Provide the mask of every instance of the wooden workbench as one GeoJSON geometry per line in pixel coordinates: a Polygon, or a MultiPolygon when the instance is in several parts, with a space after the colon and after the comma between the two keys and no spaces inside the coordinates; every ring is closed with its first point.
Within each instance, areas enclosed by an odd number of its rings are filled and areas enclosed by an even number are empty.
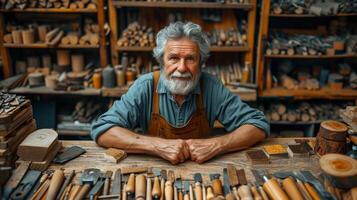
{"type": "MultiPolygon", "coordinates": [[[[168,170],[174,170],[176,176],[179,175],[185,179],[193,179],[193,174],[198,172],[202,173],[204,181],[208,181],[208,173],[221,173],[226,164],[234,164],[237,169],[244,168],[249,182],[255,181],[250,170],[251,169],[267,169],[269,173],[279,171],[308,170],[312,172],[315,176],[319,174],[320,170],[318,162],[318,158],[315,154],[309,158],[291,159],[293,158],[272,158],[270,165],[256,165],[252,166],[245,156],[245,151],[237,152],[219,156],[201,165],[191,161],[187,161],[178,165],[171,165],[169,162],[157,157],[145,155],[138,155],[130,154],[126,159],[122,160],[118,165],[110,162],[104,158],[104,148],[98,146],[92,141],[62,141],[64,147],[69,147],[75,145],[83,147],[87,152],[79,157],[62,165],[56,165],[52,164],[49,168],[54,169],[63,168],[67,174],[72,170],[80,171],[87,168],[98,168],[104,171],[109,170],[114,171],[119,168],[124,168],[136,166],[141,167],[155,167],[168,170]]],[[[283,144],[294,143],[294,138],[271,138],[265,140],[252,148],[259,148],[259,146],[271,144],[283,144]]]]}

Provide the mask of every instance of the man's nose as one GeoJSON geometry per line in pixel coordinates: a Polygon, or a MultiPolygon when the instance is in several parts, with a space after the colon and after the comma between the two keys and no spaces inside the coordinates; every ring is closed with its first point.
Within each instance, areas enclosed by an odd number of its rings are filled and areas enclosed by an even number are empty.
{"type": "Polygon", "coordinates": [[[183,59],[180,59],[180,63],[179,61],[177,70],[180,72],[186,72],[187,71],[186,62],[185,64],[185,59],[181,58],[183,59]]]}

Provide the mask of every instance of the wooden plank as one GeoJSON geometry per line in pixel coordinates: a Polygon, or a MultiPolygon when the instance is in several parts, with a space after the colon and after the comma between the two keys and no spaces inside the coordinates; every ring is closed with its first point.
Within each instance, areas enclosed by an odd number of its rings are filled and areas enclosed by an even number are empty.
{"type": "Polygon", "coordinates": [[[18,113],[20,113],[23,109],[27,107],[31,107],[30,101],[29,100],[25,100],[21,105],[17,106],[13,111],[7,114],[2,114],[0,118],[0,123],[2,124],[7,123],[11,121],[15,118],[17,117],[18,113]]]}
{"type": "Polygon", "coordinates": [[[10,91],[10,93],[21,94],[43,95],[74,95],[93,96],[98,96],[101,94],[101,90],[100,89],[88,88],[83,90],[73,91],[60,91],[54,90],[50,88],[46,87],[36,87],[32,88],[26,87],[19,87],[10,91]]]}
{"type": "Polygon", "coordinates": [[[104,1],[100,0],[101,1],[97,1],[97,21],[99,28],[99,50],[100,66],[104,68],[105,67],[108,65],[108,58],[106,44],[106,38],[104,29],[105,19],[104,5],[104,1]]]}
{"type": "Polygon", "coordinates": [[[97,11],[97,9],[79,9],[61,8],[50,8],[46,9],[38,8],[26,8],[24,9],[9,9],[11,10],[0,9],[0,12],[5,13],[9,13],[13,12],[18,13],[96,13],[97,11]]]}
{"type": "Polygon", "coordinates": [[[350,54],[332,55],[295,55],[289,56],[291,55],[265,55],[265,58],[270,59],[276,59],[280,58],[289,59],[332,59],[349,58],[357,58],[357,54],[355,53],[350,53],[350,54]]]}
{"type": "MultiPolygon", "coordinates": [[[[254,5],[248,14],[248,19],[247,36],[248,48],[251,50],[247,52],[244,57],[244,61],[246,62],[246,61],[250,63],[250,66],[252,69],[253,65],[253,57],[254,51],[253,53],[254,45],[255,31],[256,13],[256,4],[257,2],[258,1],[254,0],[249,1],[254,5]]],[[[251,69],[251,73],[255,70],[251,69]]]]}
{"type": "Polygon", "coordinates": [[[117,49],[118,32],[118,27],[119,27],[117,15],[117,11],[113,4],[113,0],[109,0],[108,2],[109,22],[111,29],[110,34],[110,38],[111,56],[111,64],[114,66],[119,64],[119,60],[118,53],[117,51],[121,51],[117,49]]]}
{"type": "Polygon", "coordinates": [[[116,7],[141,7],[162,8],[191,8],[189,9],[196,8],[202,8],[223,9],[238,9],[249,10],[253,8],[255,4],[251,3],[224,3],[224,4],[216,2],[210,2],[212,3],[204,2],[191,2],[193,3],[185,2],[153,2],[125,1],[113,1],[113,5],[116,7]]]}
{"type": "Polygon", "coordinates": [[[100,45],[68,45],[60,44],[57,46],[49,46],[45,43],[41,43],[27,44],[18,44],[8,43],[4,43],[4,47],[11,48],[57,48],[74,49],[86,49],[95,48],[99,48],[100,45]]]}
{"type": "MultiPolygon", "coordinates": [[[[64,148],[75,145],[79,145],[87,151],[86,153],[71,161],[62,165],[51,164],[50,169],[64,169],[67,174],[72,170],[80,171],[87,168],[93,167],[101,169],[103,171],[109,170],[114,171],[119,168],[138,167],[153,167],[168,170],[173,170],[176,176],[181,175],[182,177],[189,178],[193,177],[193,173],[202,173],[203,177],[204,183],[208,183],[209,179],[208,175],[211,173],[222,173],[223,167],[227,167],[227,164],[232,164],[238,169],[244,169],[249,183],[255,181],[250,170],[255,168],[255,166],[251,165],[245,154],[247,150],[258,149],[266,145],[280,144],[285,145],[290,143],[294,143],[294,138],[268,138],[255,146],[245,150],[218,156],[203,164],[198,164],[190,160],[178,165],[171,165],[169,162],[158,157],[139,154],[129,154],[127,158],[123,160],[118,164],[114,165],[104,157],[105,148],[100,147],[92,141],[63,141],[64,148]]],[[[293,161],[290,159],[271,158],[271,164],[263,165],[259,165],[259,168],[266,169],[271,173],[279,171],[306,170],[310,170],[314,175],[318,175],[321,171],[318,162],[319,158],[315,154],[312,157],[308,158],[297,159],[293,161]]],[[[303,138],[306,139],[313,139],[311,138],[303,138]]]]}
{"type": "MultiPolygon", "coordinates": [[[[250,52],[250,50],[249,46],[211,46],[210,49],[211,52],[250,52]]],[[[148,51],[149,52],[153,51],[153,47],[139,47],[135,46],[131,47],[122,47],[116,46],[116,51],[127,51],[140,52],[144,52],[148,51]]]]}
{"type": "Polygon", "coordinates": [[[296,99],[349,99],[356,99],[357,97],[357,90],[351,89],[347,89],[335,90],[327,88],[323,88],[319,90],[306,90],[300,89],[294,90],[290,90],[283,88],[274,88],[270,90],[264,90],[262,94],[262,97],[293,97],[296,99]]]}
{"type": "Polygon", "coordinates": [[[24,124],[15,131],[15,135],[9,138],[5,141],[0,141],[0,149],[5,149],[10,147],[17,146],[14,144],[18,143],[24,139],[27,135],[36,130],[36,123],[34,119],[31,122],[27,123],[24,124]]]}
{"type": "Polygon", "coordinates": [[[357,16],[357,13],[338,13],[340,14],[332,15],[322,15],[320,16],[308,14],[271,14],[269,15],[270,17],[279,18],[279,17],[284,18],[317,18],[334,17],[352,17],[357,16]]]}

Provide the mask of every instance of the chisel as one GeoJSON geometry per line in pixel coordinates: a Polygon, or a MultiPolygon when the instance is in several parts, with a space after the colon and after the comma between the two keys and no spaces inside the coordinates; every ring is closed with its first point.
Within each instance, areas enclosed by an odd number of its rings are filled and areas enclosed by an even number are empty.
{"type": "Polygon", "coordinates": [[[184,184],[184,200],[190,200],[189,190],[190,186],[190,183],[187,181],[185,181],[184,184]]]}
{"type": "Polygon", "coordinates": [[[164,194],[165,200],[172,200],[174,199],[174,195],[173,182],[175,178],[174,172],[171,170],[169,170],[167,179],[165,183],[164,194]]]}
{"type": "Polygon", "coordinates": [[[265,190],[271,199],[276,200],[289,200],[288,196],[286,194],[282,189],[280,186],[280,185],[276,179],[274,178],[269,179],[268,177],[264,175],[263,178],[263,179],[265,182],[263,185],[264,190],[265,190]]]}
{"type": "Polygon", "coordinates": [[[283,189],[284,189],[290,198],[292,200],[304,200],[304,199],[297,186],[294,179],[290,177],[286,177],[282,182],[283,189]]]}
{"type": "Polygon", "coordinates": [[[228,200],[235,200],[235,197],[233,193],[231,192],[228,175],[227,168],[224,168],[223,171],[223,188],[225,196],[225,199],[228,200]]]}
{"type": "Polygon", "coordinates": [[[235,195],[236,200],[240,200],[240,198],[238,192],[239,180],[237,174],[236,168],[233,165],[229,164],[227,166],[227,170],[229,183],[233,191],[234,197],[235,195]]]}
{"type": "Polygon", "coordinates": [[[160,178],[160,183],[161,193],[160,200],[164,200],[165,196],[165,185],[167,178],[167,174],[166,170],[161,170],[160,172],[161,180],[160,178]]]}
{"type": "Polygon", "coordinates": [[[200,173],[196,173],[194,174],[195,186],[194,190],[195,196],[195,200],[203,200],[202,187],[202,177],[200,173]]]}
{"type": "Polygon", "coordinates": [[[51,182],[48,190],[46,198],[47,200],[51,200],[56,199],[58,193],[61,188],[61,186],[64,180],[64,174],[62,170],[55,170],[55,171],[52,176],[51,182]]]}
{"type": "Polygon", "coordinates": [[[75,170],[72,170],[71,172],[66,178],[59,192],[58,193],[56,200],[60,200],[60,199],[66,188],[71,182],[73,178],[75,175],[75,170]]]}
{"type": "Polygon", "coordinates": [[[254,185],[250,185],[249,187],[251,188],[251,192],[253,196],[253,199],[256,200],[263,200],[261,196],[258,191],[257,187],[254,185]]]}
{"type": "Polygon", "coordinates": [[[210,174],[210,178],[212,183],[212,185],[214,196],[219,198],[224,199],[222,187],[222,183],[220,179],[220,174],[210,174]]]}
{"type": "Polygon", "coordinates": [[[138,200],[145,200],[146,192],[146,177],[142,174],[140,174],[136,176],[135,181],[135,199],[138,200]]]}
{"type": "Polygon", "coordinates": [[[152,197],[157,200],[160,199],[161,195],[161,191],[160,178],[159,179],[161,172],[161,170],[159,169],[153,169],[153,172],[155,176],[154,178],[154,182],[152,190],[152,197]]]}

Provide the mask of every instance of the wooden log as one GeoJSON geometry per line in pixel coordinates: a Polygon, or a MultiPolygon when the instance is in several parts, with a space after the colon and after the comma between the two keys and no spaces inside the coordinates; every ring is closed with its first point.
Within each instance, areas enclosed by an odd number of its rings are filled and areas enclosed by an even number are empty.
{"type": "Polygon", "coordinates": [[[22,37],[21,30],[13,30],[12,33],[12,37],[13,43],[18,44],[22,44],[23,42],[22,37]]]}
{"type": "Polygon", "coordinates": [[[89,3],[86,7],[88,9],[93,9],[93,10],[97,9],[97,5],[93,3],[89,3]]]}
{"type": "Polygon", "coordinates": [[[53,40],[49,42],[49,45],[56,45],[60,42],[62,37],[63,37],[64,33],[65,32],[61,30],[53,39],[53,40]]]}
{"type": "Polygon", "coordinates": [[[70,55],[68,50],[57,50],[57,62],[58,66],[69,66],[70,64],[70,55]]]}
{"type": "Polygon", "coordinates": [[[79,43],[80,45],[84,45],[89,44],[89,40],[90,36],[91,35],[87,34],[83,36],[79,39],[79,43]]]}
{"type": "Polygon", "coordinates": [[[292,78],[286,75],[284,75],[281,77],[282,85],[288,89],[297,89],[298,85],[296,81],[297,80],[295,80],[292,78]]]}
{"type": "Polygon", "coordinates": [[[323,121],[320,126],[320,129],[317,135],[316,139],[315,152],[316,152],[320,155],[324,155],[328,153],[336,153],[345,154],[346,152],[346,140],[348,128],[346,125],[340,122],[335,121],[331,120],[326,120],[328,121],[323,121]]]}
{"type": "Polygon", "coordinates": [[[46,36],[45,42],[48,43],[52,41],[57,35],[60,30],[59,28],[56,28],[52,30],[47,33],[46,36]]]}
{"type": "Polygon", "coordinates": [[[23,44],[31,44],[35,43],[35,38],[34,31],[30,29],[31,30],[23,30],[22,33],[23,44]]]}
{"type": "Polygon", "coordinates": [[[46,35],[48,30],[48,26],[46,25],[41,25],[37,27],[39,39],[39,41],[44,42],[46,41],[46,35]]]}
{"type": "Polygon", "coordinates": [[[5,34],[3,38],[4,42],[7,43],[12,43],[13,42],[13,38],[11,33],[7,33],[9,34],[5,34]]]}
{"type": "Polygon", "coordinates": [[[280,121],[280,115],[276,112],[272,112],[270,115],[271,120],[274,121],[280,121]]]}
{"type": "Polygon", "coordinates": [[[69,44],[74,45],[78,44],[79,40],[79,34],[76,32],[70,32],[70,34],[69,32],[67,36],[69,39],[69,44]]]}
{"type": "Polygon", "coordinates": [[[84,56],[82,54],[78,54],[76,55],[72,55],[71,58],[72,71],[75,73],[79,73],[83,71],[84,67],[84,56]]]}
{"type": "Polygon", "coordinates": [[[293,122],[297,121],[297,117],[296,113],[295,113],[291,111],[289,113],[288,111],[287,117],[288,121],[293,122]]]}
{"type": "Polygon", "coordinates": [[[69,8],[72,9],[77,9],[78,8],[77,3],[73,2],[69,4],[69,8]]]}
{"type": "Polygon", "coordinates": [[[67,36],[65,36],[61,38],[61,44],[65,45],[69,45],[70,43],[69,37],[67,36]]]}

